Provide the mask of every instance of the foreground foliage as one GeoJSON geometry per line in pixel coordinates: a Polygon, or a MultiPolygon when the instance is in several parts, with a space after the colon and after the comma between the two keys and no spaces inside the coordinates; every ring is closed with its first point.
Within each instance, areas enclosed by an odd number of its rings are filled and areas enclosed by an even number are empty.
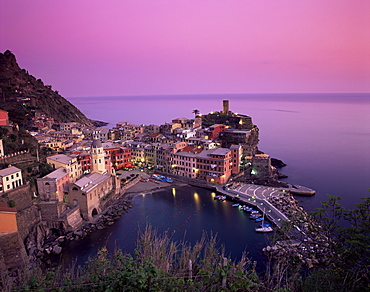
{"type": "Polygon", "coordinates": [[[109,254],[106,248],[102,248],[95,257],[90,259],[84,267],[72,267],[64,272],[61,268],[44,271],[38,268],[21,272],[16,283],[2,277],[3,291],[254,291],[370,291],[370,198],[367,198],[353,210],[345,210],[339,202],[340,197],[330,197],[313,216],[320,224],[323,234],[328,235],[332,256],[325,267],[316,267],[307,271],[295,256],[288,255],[269,262],[264,275],[258,275],[255,268],[257,263],[251,262],[244,253],[240,260],[235,262],[225,257],[224,247],[218,247],[216,237],[203,234],[202,238],[192,246],[185,242],[174,242],[167,233],[159,234],[149,226],[139,237],[134,255],[124,254],[118,248],[113,254],[109,254]]]}

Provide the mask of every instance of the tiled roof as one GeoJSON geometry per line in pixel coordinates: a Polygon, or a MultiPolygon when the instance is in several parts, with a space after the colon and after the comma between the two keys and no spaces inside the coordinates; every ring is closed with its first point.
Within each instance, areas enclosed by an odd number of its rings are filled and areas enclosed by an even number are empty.
{"type": "Polygon", "coordinates": [[[21,171],[19,168],[12,166],[1,170],[0,171],[0,177],[3,177],[8,175],[13,174],[17,172],[21,171]]]}

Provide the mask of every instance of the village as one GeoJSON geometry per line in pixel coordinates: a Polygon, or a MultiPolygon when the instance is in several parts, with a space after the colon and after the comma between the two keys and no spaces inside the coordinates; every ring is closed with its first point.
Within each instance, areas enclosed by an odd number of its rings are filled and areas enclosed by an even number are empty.
{"type": "MultiPolygon", "coordinates": [[[[38,152],[46,153],[46,162],[50,169],[49,173],[36,179],[34,187],[22,176],[22,169],[17,167],[17,161],[32,158],[27,151],[6,156],[1,154],[0,160],[9,166],[0,171],[0,192],[2,196],[2,202],[0,206],[0,223],[2,243],[2,267],[12,268],[36,259],[47,253],[60,253],[61,249],[57,244],[45,248],[45,244],[68,234],[81,237],[81,228],[88,229],[86,224],[97,220],[122,198],[127,189],[138,183],[142,178],[153,172],[171,176],[186,183],[210,188],[233,181],[239,181],[268,186],[287,187],[287,184],[278,180],[278,172],[271,164],[271,157],[258,151],[258,129],[249,116],[236,114],[229,111],[229,101],[224,99],[222,110],[203,116],[195,109],[193,119],[177,118],[163,125],[133,125],[129,123],[117,123],[114,128],[94,128],[74,122],[55,124],[52,119],[34,115],[31,135],[37,139],[39,146],[37,154],[33,159],[39,159],[38,152]],[[127,173],[135,168],[136,175],[122,176],[122,171],[127,173]]],[[[6,111],[0,110],[0,120],[5,127],[9,127],[6,111]]],[[[120,215],[129,204],[125,203],[118,208],[120,215]]],[[[94,229],[97,224],[90,224],[94,229]]]]}

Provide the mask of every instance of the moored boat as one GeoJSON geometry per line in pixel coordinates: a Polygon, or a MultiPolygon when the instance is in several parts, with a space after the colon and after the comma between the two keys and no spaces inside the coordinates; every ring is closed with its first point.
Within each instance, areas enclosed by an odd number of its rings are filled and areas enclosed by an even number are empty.
{"type": "Polygon", "coordinates": [[[273,230],[274,229],[270,226],[262,226],[264,227],[255,228],[256,232],[264,232],[262,233],[272,232],[273,230]]]}

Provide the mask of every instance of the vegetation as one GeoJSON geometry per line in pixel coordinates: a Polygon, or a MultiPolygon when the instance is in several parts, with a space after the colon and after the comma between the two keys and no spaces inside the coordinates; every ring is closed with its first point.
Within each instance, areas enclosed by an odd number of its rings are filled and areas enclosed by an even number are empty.
{"type": "MultiPolygon", "coordinates": [[[[251,262],[244,254],[240,260],[235,262],[225,257],[224,247],[218,247],[216,237],[204,234],[201,239],[192,246],[185,242],[173,242],[168,234],[159,234],[149,226],[139,237],[134,255],[124,254],[118,248],[113,254],[109,254],[106,248],[102,248],[95,257],[90,259],[84,267],[73,267],[63,273],[61,268],[44,271],[38,268],[21,272],[15,285],[3,279],[3,291],[32,291],[259,291],[370,291],[369,277],[370,257],[370,198],[368,197],[353,210],[347,210],[339,203],[340,197],[330,197],[313,216],[320,222],[323,233],[329,236],[329,245],[333,252],[329,262],[325,266],[313,268],[305,273],[301,262],[293,255],[289,255],[271,260],[264,274],[259,276],[255,269],[255,263],[251,262]]],[[[281,236],[287,236],[290,226],[286,225],[281,236]]]]}

